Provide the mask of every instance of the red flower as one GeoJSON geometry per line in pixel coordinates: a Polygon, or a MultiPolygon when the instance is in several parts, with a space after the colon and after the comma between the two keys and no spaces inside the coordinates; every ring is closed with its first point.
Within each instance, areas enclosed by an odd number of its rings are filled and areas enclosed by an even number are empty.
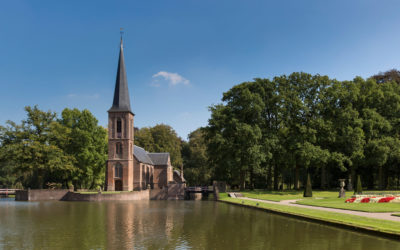
{"type": "Polygon", "coordinates": [[[394,197],[383,197],[385,198],[381,198],[378,202],[379,203],[387,203],[396,198],[394,197]]]}
{"type": "Polygon", "coordinates": [[[355,198],[350,198],[345,201],[347,203],[352,203],[357,199],[355,198]]]}
{"type": "Polygon", "coordinates": [[[368,197],[364,198],[361,200],[361,203],[369,203],[370,202],[370,198],[368,197]]]}

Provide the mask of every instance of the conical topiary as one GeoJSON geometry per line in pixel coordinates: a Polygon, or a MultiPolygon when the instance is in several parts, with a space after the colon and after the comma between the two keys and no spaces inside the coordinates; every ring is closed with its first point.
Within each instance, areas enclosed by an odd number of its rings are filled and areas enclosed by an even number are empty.
{"type": "Polygon", "coordinates": [[[311,183],[310,174],[308,173],[307,177],[307,181],[303,196],[304,197],[312,197],[312,187],[311,183]]]}
{"type": "Polygon", "coordinates": [[[357,183],[356,188],[354,194],[362,194],[362,187],[360,175],[358,175],[357,178],[357,183]]]}

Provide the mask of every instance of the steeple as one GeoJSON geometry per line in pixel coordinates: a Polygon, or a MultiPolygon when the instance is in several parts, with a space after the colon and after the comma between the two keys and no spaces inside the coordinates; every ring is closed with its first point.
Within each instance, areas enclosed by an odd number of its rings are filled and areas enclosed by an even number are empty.
{"type": "Polygon", "coordinates": [[[130,101],[128,87],[127,79],[124,60],[123,49],[123,43],[122,38],[121,36],[120,48],[119,59],[117,73],[115,88],[114,93],[113,105],[112,106],[108,111],[109,112],[116,112],[127,111],[131,113],[132,113],[130,105],[130,101]]]}

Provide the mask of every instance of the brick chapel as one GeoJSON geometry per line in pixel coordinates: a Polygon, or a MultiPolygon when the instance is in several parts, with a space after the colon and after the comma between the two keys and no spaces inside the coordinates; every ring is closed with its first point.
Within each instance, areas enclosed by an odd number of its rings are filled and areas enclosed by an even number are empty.
{"type": "Polygon", "coordinates": [[[165,187],[170,183],[183,182],[183,177],[177,170],[173,171],[169,153],[150,153],[138,146],[134,145],[134,114],[131,108],[124,59],[122,38],[121,38],[119,58],[113,102],[112,106],[108,111],[108,158],[106,170],[106,189],[109,191],[125,191],[142,190],[150,188],[156,188],[161,189],[165,187]]]}

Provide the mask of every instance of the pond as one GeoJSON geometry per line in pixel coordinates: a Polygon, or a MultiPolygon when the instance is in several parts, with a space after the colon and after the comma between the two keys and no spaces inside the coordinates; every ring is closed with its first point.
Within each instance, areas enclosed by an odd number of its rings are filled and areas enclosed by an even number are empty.
{"type": "Polygon", "coordinates": [[[140,201],[118,202],[16,202],[10,199],[0,199],[0,249],[160,249],[297,249],[350,249],[354,250],[383,249],[400,249],[400,242],[372,236],[319,224],[286,217],[265,212],[222,203],[218,203],[210,201],[140,201]]]}

